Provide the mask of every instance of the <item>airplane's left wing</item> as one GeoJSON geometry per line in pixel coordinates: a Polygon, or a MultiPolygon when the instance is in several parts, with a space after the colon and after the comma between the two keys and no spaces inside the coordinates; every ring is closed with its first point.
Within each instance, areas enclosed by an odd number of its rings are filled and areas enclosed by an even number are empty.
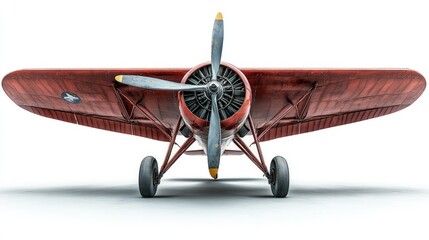
{"type": "Polygon", "coordinates": [[[382,116],[401,110],[412,104],[424,91],[426,84],[424,77],[416,71],[405,69],[240,69],[247,77],[252,88],[253,102],[251,112],[259,140],[265,141],[342,125],[382,116]]]}
{"type": "Polygon", "coordinates": [[[178,109],[177,93],[164,91],[151,91],[119,84],[115,80],[115,76],[121,74],[142,75],[164,79],[171,81],[179,82],[189,69],[131,69],[129,70],[21,70],[10,73],[3,79],[2,86],[8,96],[19,106],[29,111],[42,116],[91,127],[149,138],[162,141],[170,141],[171,132],[180,116],[178,109]]]}

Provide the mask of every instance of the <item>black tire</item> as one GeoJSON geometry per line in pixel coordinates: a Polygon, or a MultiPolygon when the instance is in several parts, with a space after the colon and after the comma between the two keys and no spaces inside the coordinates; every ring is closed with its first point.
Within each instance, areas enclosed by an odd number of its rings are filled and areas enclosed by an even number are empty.
{"type": "Polygon", "coordinates": [[[270,175],[272,178],[270,183],[271,185],[271,189],[274,196],[274,197],[283,198],[287,196],[289,189],[289,170],[287,162],[284,158],[280,156],[277,156],[272,159],[270,166],[270,175]]]}
{"type": "Polygon", "coordinates": [[[142,197],[147,198],[153,197],[156,193],[158,184],[158,166],[157,162],[155,158],[151,156],[146,156],[142,161],[140,166],[139,175],[139,190],[142,197]]]}

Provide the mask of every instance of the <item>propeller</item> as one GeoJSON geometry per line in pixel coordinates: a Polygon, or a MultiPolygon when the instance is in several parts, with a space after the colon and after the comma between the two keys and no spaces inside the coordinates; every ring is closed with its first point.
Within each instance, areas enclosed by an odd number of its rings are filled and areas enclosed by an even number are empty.
{"type": "Polygon", "coordinates": [[[208,87],[205,85],[195,85],[179,83],[149,77],[132,75],[119,75],[115,77],[116,81],[129,85],[142,88],[153,90],[157,90],[178,91],[205,91],[208,87]]]}
{"type": "Polygon", "coordinates": [[[217,80],[217,75],[219,70],[222,52],[223,44],[224,27],[223,22],[223,15],[219,12],[216,17],[213,28],[212,36],[211,53],[212,81],[213,82],[209,82],[210,87],[208,87],[211,94],[212,105],[211,110],[209,131],[208,138],[208,142],[207,151],[209,170],[212,177],[216,179],[219,165],[220,161],[221,147],[221,132],[219,112],[217,102],[217,96],[220,90],[222,92],[222,86],[217,80]]]}
{"type": "Polygon", "coordinates": [[[211,47],[211,58],[212,80],[205,85],[195,85],[173,82],[156,78],[132,75],[119,75],[115,77],[115,80],[124,84],[147,89],[154,90],[177,91],[185,91],[206,92],[211,98],[211,104],[212,102],[208,137],[207,152],[209,169],[210,173],[213,178],[217,178],[217,174],[220,160],[221,150],[221,130],[219,112],[217,101],[218,95],[222,93],[223,89],[222,85],[217,80],[217,76],[220,66],[222,52],[224,31],[223,18],[222,14],[219,12],[216,17],[213,27],[211,47]]]}

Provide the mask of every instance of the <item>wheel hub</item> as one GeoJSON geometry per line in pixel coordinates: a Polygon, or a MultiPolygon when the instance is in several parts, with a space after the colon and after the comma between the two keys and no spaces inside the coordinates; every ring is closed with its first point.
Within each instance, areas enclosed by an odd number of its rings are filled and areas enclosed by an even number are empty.
{"type": "Polygon", "coordinates": [[[270,171],[270,175],[268,177],[269,184],[274,186],[276,183],[276,172],[275,168],[271,168],[270,171]]]}

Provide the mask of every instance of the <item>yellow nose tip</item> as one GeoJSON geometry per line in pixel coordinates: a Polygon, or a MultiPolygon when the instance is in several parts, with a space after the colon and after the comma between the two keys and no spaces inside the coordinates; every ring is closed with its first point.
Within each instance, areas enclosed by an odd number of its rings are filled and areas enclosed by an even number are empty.
{"type": "Polygon", "coordinates": [[[217,179],[218,173],[218,168],[209,168],[210,176],[211,174],[212,178],[217,179]]]}
{"type": "Polygon", "coordinates": [[[121,75],[117,75],[116,77],[115,75],[115,80],[119,82],[123,82],[122,81],[123,76],[121,75]]]}
{"type": "Polygon", "coordinates": [[[216,16],[216,20],[223,20],[223,16],[221,12],[218,12],[216,16]]]}

